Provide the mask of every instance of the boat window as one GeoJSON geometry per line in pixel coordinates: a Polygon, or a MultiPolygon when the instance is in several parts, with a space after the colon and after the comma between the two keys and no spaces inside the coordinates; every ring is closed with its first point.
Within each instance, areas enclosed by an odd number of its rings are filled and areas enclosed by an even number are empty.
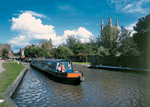
{"type": "Polygon", "coordinates": [[[62,62],[62,67],[64,64],[64,62],[62,62]]]}
{"type": "Polygon", "coordinates": [[[68,64],[68,69],[71,69],[71,61],[69,61],[68,64]]]}
{"type": "Polygon", "coordinates": [[[65,69],[67,69],[67,62],[65,62],[65,69]]]}
{"type": "Polygon", "coordinates": [[[48,62],[48,67],[51,68],[52,62],[48,62]]]}

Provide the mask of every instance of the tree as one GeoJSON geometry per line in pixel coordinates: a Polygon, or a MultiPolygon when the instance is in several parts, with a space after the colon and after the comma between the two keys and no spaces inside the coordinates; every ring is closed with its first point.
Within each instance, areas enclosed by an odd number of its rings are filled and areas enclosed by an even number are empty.
{"type": "Polygon", "coordinates": [[[109,55],[109,50],[108,49],[101,46],[98,48],[98,55],[101,56],[106,57],[104,56],[109,56],[110,54],[109,55]]]}
{"type": "Polygon", "coordinates": [[[28,47],[30,48],[26,48],[24,52],[25,52],[25,56],[30,57],[37,57],[35,56],[40,57],[49,57],[50,56],[50,52],[43,48],[37,47],[28,47]]]}
{"type": "Polygon", "coordinates": [[[136,32],[133,36],[133,38],[135,42],[136,44],[137,42],[138,50],[139,50],[141,54],[143,54],[147,53],[147,52],[149,49],[150,33],[150,14],[147,15],[147,16],[140,18],[139,19],[137,23],[136,22],[136,26],[133,27],[136,32]]]}
{"type": "Polygon", "coordinates": [[[55,49],[54,56],[55,58],[62,59],[67,59],[68,61],[69,57],[69,56],[74,55],[72,51],[72,50],[65,46],[59,46],[59,47],[55,49]]]}
{"type": "Polygon", "coordinates": [[[89,43],[95,43],[95,39],[93,35],[90,34],[89,39],[89,43]]]}
{"type": "Polygon", "coordinates": [[[75,55],[76,58],[78,62],[86,62],[87,61],[87,57],[86,53],[79,53],[75,55]]]}
{"type": "Polygon", "coordinates": [[[8,54],[8,50],[4,48],[2,52],[2,58],[6,58],[8,54]],[[7,54],[7,55],[6,56],[6,54],[7,54]]]}
{"type": "Polygon", "coordinates": [[[53,41],[49,41],[46,39],[42,39],[41,38],[40,43],[44,49],[44,45],[51,45],[51,42],[53,41]]]}
{"type": "Polygon", "coordinates": [[[131,31],[130,31],[124,28],[126,27],[122,26],[121,28],[121,32],[119,40],[120,41],[120,45],[119,50],[121,54],[121,56],[133,56],[137,55],[135,56],[139,55],[139,53],[137,49],[137,46],[133,39],[134,38],[129,35],[131,35],[131,31]]]}
{"type": "Polygon", "coordinates": [[[101,37],[100,38],[102,47],[109,51],[109,55],[112,56],[116,56],[118,54],[119,40],[118,42],[119,34],[119,30],[117,28],[109,26],[106,26],[101,32],[101,37]]]}
{"type": "Polygon", "coordinates": [[[40,42],[40,44],[43,44],[48,42],[48,40],[46,39],[41,39],[40,42]]]}
{"type": "Polygon", "coordinates": [[[67,40],[66,38],[67,45],[69,48],[69,49],[73,50],[73,45],[76,43],[81,43],[81,40],[77,38],[75,38],[75,35],[67,35],[67,40]]]}

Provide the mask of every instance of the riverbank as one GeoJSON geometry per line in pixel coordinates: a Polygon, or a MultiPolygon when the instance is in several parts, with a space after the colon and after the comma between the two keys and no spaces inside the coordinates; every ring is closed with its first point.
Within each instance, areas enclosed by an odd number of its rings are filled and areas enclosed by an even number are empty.
{"type": "Polygon", "coordinates": [[[81,64],[88,65],[86,64],[90,65],[92,63],[88,62],[71,62],[74,64],[81,64]]]}
{"type": "Polygon", "coordinates": [[[140,69],[127,67],[123,67],[119,66],[120,67],[116,66],[106,66],[101,64],[99,65],[91,65],[90,68],[94,68],[105,69],[116,70],[120,70],[120,71],[124,70],[129,71],[150,71],[150,69],[140,69]]]}
{"type": "MultiPolygon", "coordinates": [[[[0,99],[4,99],[3,93],[5,92],[5,91],[12,83],[24,68],[25,68],[22,63],[19,63],[19,64],[15,62],[12,60],[5,60],[4,62],[3,60],[2,66],[5,70],[4,71],[0,73],[0,99]]],[[[9,107],[9,105],[5,102],[1,103],[0,102],[0,107],[9,107]]]]}

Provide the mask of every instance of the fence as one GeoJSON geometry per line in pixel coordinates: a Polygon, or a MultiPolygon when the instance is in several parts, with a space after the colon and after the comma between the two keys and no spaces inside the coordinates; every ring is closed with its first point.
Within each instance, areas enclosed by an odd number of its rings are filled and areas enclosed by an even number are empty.
{"type": "MultiPolygon", "coordinates": [[[[120,66],[125,67],[138,68],[141,69],[150,69],[149,63],[147,62],[149,62],[146,56],[142,56],[126,57],[102,57],[95,55],[89,55],[88,58],[88,62],[90,62],[95,65],[101,65],[99,64],[110,66],[118,66],[122,65],[120,66]]],[[[76,61],[75,56],[70,56],[70,59],[75,62],[76,61]]]]}

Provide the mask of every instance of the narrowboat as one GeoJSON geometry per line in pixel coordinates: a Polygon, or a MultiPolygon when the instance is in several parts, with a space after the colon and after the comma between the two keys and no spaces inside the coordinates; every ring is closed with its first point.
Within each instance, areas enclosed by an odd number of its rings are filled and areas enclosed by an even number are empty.
{"type": "Polygon", "coordinates": [[[54,77],[56,81],[61,82],[76,84],[80,84],[80,82],[84,81],[84,76],[83,72],[79,71],[74,71],[73,69],[72,62],[71,60],[59,59],[33,59],[31,63],[30,64],[31,66],[40,70],[44,71],[49,74],[53,76],[51,77],[54,77]]]}

